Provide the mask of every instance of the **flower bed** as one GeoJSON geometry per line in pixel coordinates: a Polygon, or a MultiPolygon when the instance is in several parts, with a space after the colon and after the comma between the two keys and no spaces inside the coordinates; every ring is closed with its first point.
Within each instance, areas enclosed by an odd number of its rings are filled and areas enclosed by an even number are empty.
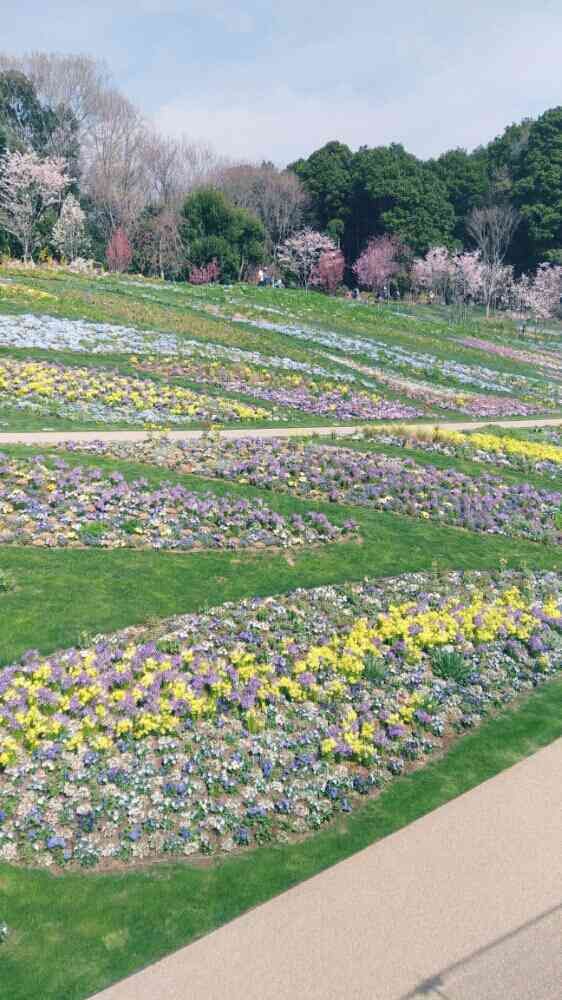
{"type": "Polygon", "coordinates": [[[484,351],[488,353],[503,357],[537,367],[545,368],[557,374],[562,376],[562,357],[542,349],[532,352],[481,338],[471,336],[459,338],[457,342],[464,346],[484,351]]]}
{"type": "Polygon", "coordinates": [[[384,444],[438,453],[502,467],[525,473],[531,471],[558,479],[562,474],[562,447],[549,442],[529,441],[505,435],[499,436],[490,433],[476,432],[465,433],[437,428],[430,430],[419,428],[406,430],[398,429],[374,429],[369,432],[369,437],[384,444]]]}
{"type": "Polygon", "coordinates": [[[279,598],[254,599],[176,620],[156,641],[142,641],[133,633],[97,641],[91,648],[43,656],[33,653],[0,672],[0,859],[27,863],[93,865],[105,860],[121,861],[231,849],[314,830],[337,813],[350,811],[360,799],[496,709],[562,669],[561,579],[553,573],[529,576],[450,573],[438,580],[419,574],[385,581],[299,591],[279,598]]]}
{"type": "Polygon", "coordinates": [[[287,518],[275,513],[260,500],[247,500],[229,496],[220,497],[210,492],[193,493],[178,484],[164,483],[154,488],[144,480],[129,482],[119,472],[105,473],[96,468],[70,467],[58,460],[53,468],[47,467],[40,456],[30,460],[16,460],[0,454],[0,544],[11,544],[56,547],[96,546],[106,548],[128,547],[184,550],[273,546],[292,546],[338,540],[354,528],[350,522],[343,529],[331,524],[324,515],[312,512],[287,518]]]}
{"type": "Polygon", "coordinates": [[[315,415],[334,417],[342,420],[357,419],[369,420],[414,418],[421,415],[421,411],[398,401],[385,399],[371,391],[363,390],[329,380],[315,381],[300,374],[286,374],[244,365],[228,365],[223,362],[194,359],[187,361],[164,359],[134,360],[140,370],[158,373],[169,378],[183,377],[193,381],[215,385],[226,391],[244,394],[275,405],[315,415]]]}
{"type": "Polygon", "coordinates": [[[179,386],[174,387],[147,379],[136,379],[103,369],[64,366],[60,364],[41,361],[0,358],[0,400],[17,406],[58,412],[84,419],[91,418],[107,422],[117,421],[162,423],[166,422],[263,420],[272,417],[269,411],[234,400],[200,394],[179,386]]]}
{"type": "Polygon", "coordinates": [[[509,484],[484,472],[476,479],[453,469],[439,469],[409,460],[346,448],[287,440],[250,438],[236,441],[208,437],[192,442],[153,439],[134,446],[112,442],[74,443],[73,449],[144,461],[195,474],[220,478],[267,489],[287,491],[303,498],[359,505],[440,522],[481,532],[494,533],[558,544],[562,535],[560,516],[562,492],[537,489],[528,484],[509,484]]]}
{"type": "Polygon", "coordinates": [[[346,373],[331,372],[325,367],[287,357],[281,357],[205,341],[199,341],[171,333],[142,330],[114,324],[100,323],[42,315],[0,315],[0,346],[20,348],[39,348],[91,354],[144,354],[180,357],[184,356],[237,363],[254,364],[264,367],[298,372],[345,381],[354,381],[354,377],[346,373]]]}
{"type": "Polygon", "coordinates": [[[506,394],[519,396],[520,401],[530,407],[526,412],[542,412],[562,405],[562,386],[529,376],[498,371],[482,365],[465,363],[457,360],[440,358],[430,353],[423,353],[372,338],[353,337],[327,330],[272,322],[267,320],[253,321],[244,320],[257,326],[278,332],[302,341],[339,351],[351,358],[361,357],[374,361],[386,371],[395,372],[406,377],[422,374],[434,381],[449,386],[455,386],[502,395],[506,394]]]}
{"type": "Polygon", "coordinates": [[[341,359],[329,355],[330,360],[346,365],[394,391],[415,401],[419,401],[427,407],[449,410],[466,414],[471,416],[486,417],[527,416],[542,409],[512,396],[487,395],[458,389],[450,389],[443,386],[390,373],[378,368],[368,367],[359,363],[341,359]]]}
{"type": "Polygon", "coordinates": [[[54,294],[27,286],[15,283],[10,279],[2,279],[0,282],[0,302],[4,299],[13,300],[17,301],[22,299],[36,301],[55,301],[56,297],[54,294]]]}

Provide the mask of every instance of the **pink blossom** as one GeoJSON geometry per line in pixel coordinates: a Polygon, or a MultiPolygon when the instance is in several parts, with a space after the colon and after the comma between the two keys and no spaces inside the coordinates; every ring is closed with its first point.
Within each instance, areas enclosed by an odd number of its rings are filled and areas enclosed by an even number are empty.
{"type": "Polygon", "coordinates": [[[345,261],[343,253],[338,249],[334,249],[326,252],[321,256],[311,276],[311,284],[323,288],[330,294],[334,294],[336,290],[342,282],[345,268],[345,261]]]}
{"type": "Polygon", "coordinates": [[[200,267],[194,266],[190,268],[188,281],[192,284],[197,285],[209,284],[219,281],[221,274],[221,268],[219,263],[215,257],[211,262],[200,267]]]}
{"type": "Polygon", "coordinates": [[[353,267],[354,274],[361,285],[373,291],[380,291],[391,277],[399,271],[400,267],[397,259],[402,249],[401,245],[395,237],[388,235],[383,235],[370,241],[357,260],[353,267]]]}

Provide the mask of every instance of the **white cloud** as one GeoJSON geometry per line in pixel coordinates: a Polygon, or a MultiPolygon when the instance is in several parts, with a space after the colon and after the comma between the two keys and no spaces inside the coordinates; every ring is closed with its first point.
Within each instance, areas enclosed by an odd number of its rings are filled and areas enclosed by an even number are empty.
{"type": "Polygon", "coordinates": [[[417,155],[430,156],[457,145],[471,148],[498,135],[506,125],[560,102],[559,75],[552,70],[559,62],[562,16],[546,12],[544,17],[529,14],[512,21],[491,21],[487,31],[472,35],[470,48],[457,37],[448,44],[442,39],[428,50],[417,35],[404,53],[383,48],[379,62],[365,60],[370,40],[358,39],[343,56],[344,45],[340,40],[340,68],[330,84],[327,67],[335,65],[337,47],[332,39],[306,44],[282,73],[277,57],[269,53],[244,66],[224,64],[213,81],[206,79],[204,89],[193,83],[188,94],[163,103],[154,116],[165,132],[187,133],[213,143],[220,151],[237,158],[269,158],[284,164],[336,137],[353,147],[400,142],[417,155]],[[343,70],[352,50],[357,53],[357,70],[343,70]],[[412,65],[411,58],[415,52],[422,53],[417,65],[412,65]]]}
{"type": "Polygon", "coordinates": [[[561,102],[559,62],[562,39],[562,11],[559,0],[537,0],[525,10],[516,10],[511,0],[472,0],[471,4],[454,4],[447,0],[404,0],[393,8],[381,0],[352,0],[343,8],[339,0],[288,0],[274,6],[266,0],[126,0],[100,0],[93,9],[89,0],[30,0],[25,4],[4,0],[9,10],[3,17],[2,48],[19,52],[42,48],[54,51],[87,51],[107,59],[121,88],[168,131],[204,138],[224,153],[243,158],[268,158],[284,164],[335,137],[354,146],[399,141],[418,155],[431,155],[456,145],[473,146],[498,134],[508,123],[561,102]]]}

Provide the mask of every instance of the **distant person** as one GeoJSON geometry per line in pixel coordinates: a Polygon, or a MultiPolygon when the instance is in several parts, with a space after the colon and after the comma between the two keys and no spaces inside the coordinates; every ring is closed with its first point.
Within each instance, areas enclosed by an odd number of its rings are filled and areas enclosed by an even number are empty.
{"type": "Polygon", "coordinates": [[[352,291],[352,297],[354,300],[358,300],[360,296],[359,289],[355,287],[352,291]]]}
{"type": "Polygon", "coordinates": [[[261,267],[258,271],[258,276],[257,274],[258,280],[258,285],[260,286],[264,284],[264,272],[262,268],[261,267]]]}

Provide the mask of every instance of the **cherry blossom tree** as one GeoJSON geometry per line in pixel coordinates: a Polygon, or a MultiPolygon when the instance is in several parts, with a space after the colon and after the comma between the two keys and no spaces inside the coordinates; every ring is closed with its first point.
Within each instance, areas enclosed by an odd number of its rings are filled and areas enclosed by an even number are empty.
{"type": "Polygon", "coordinates": [[[482,291],[483,269],[479,251],[461,253],[455,256],[454,261],[455,272],[454,277],[455,298],[463,303],[471,301],[478,301],[482,291]]]}
{"type": "Polygon", "coordinates": [[[455,261],[449,249],[443,246],[437,246],[430,249],[423,258],[415,259],[412,266],[412,280],[415,287],[419,290],[421,289],[432,292],[442,301],[447,301],[455,281],[456,272],[455,261]]]}
{"type": "Polygon", "coordinates": [[[79,202],[73,194],[69,193],[64,200],[59,217],[53,228],[52,235],[52,243],[56,250],[70,262],[87,253],[90,247],[90,243],[86,233],[85,214],[81,208],[79,202]]]}
{"type": "Polygon", "coordinates": [[[483,266],[482,277],[482,289],[487,318],[506,277],[504,260],[519,221],[518,213],[510,205],[494,205],[484,208],[475,208],[467,220],[467,231],[474,241],[480,253],[483,266]]]}
{"type": "Polygon", "coordinates": [[[311,283],[313,286],[320,287],[332,295],[342,283],[345,267],[345,259],[341,250],[337,249],[325,252],[320,258],[311,276],[311,283]]]}
{"type": "Polygon", "coordinates": [[[357,260],[353,267],[353,271],[360,285],[364,286],[374,292],[380,292],[390,279],[394,275],[400,270],[399,257],[402,251],[402,247],[399,241],[395,237],[385,234],[370,241],[357,260]]]}
{"type": "Polygon", "coordinates": [[[123,228],[119,226],[114,232],[106,248],[106,256],[110,271],[117,272],[124,272],[130,267],[133,255],[131,244],[123,228]]]}
{"type": "Polygon", "coordinates": [[[35,151],[22,152],[15,151],[4,153],[0,158],[0,224],[21,243],[24,262],[30,262],[33,252],[40,244],[42,238],[38,225],[49,208],[59,204],[65,190],[70,184],[65,161],[59,157],[49,157],[42,160],[35,151]]]}
{"type": "Polygon", "coordinates": [[[523,275],[520,283],[522,304],[530,310],[536,319],[550,319],[560,311],[562,292],[562,266],[548,263],[540,263],[533,279],[523,275]]]}
{"type": "Polygon", "coordinates": [[[219,280],[221,275],[221,269],[219,263],[216,258],[207,264],[200,267],[192,266],[189,272],[189,283],[197,285],[208,284],[213,283],[219,280]]]}
{"type": "Polygon", "coordinates": [[[331,238],[309,228],[307,228],[287,239],[279,248],[277,258],[279,266],[301,286],[307,292],[320,260],[324,254],[336,251],[337,247],[331,238]]]}

